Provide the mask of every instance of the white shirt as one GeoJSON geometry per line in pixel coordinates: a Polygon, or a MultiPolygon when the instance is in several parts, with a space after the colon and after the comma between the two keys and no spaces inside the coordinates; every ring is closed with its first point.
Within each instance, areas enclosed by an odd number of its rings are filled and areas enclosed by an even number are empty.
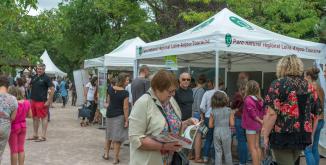
{"type": "Polygon", "coordinates": [[[205,118],[209,118],[211,113],[212,108],[211,105],[211,99],[214,94],[216,91],[220,91],[226,94],[224,91],[219,90],[215,89],[212,89],[207,91],[204,93],[200,106],[200,108],[201,112],[205,113],[205,118]]]}
{"type": "Polygon", "coordinates": [[[133,103],[132,100],[131,86],[131,83],[129,83],[125,88],[126,92],[127,90],[129,94],[129,101],[128,99],[129,103],[133,104],[131,103],[133,103]]]}
{"type": "Polygon", "coordinates": [[[88,82],[85,87],[88,88],[87,97],[87,101],[94,101],[95,87],[93,86],[92,85],[90,82],[88,82]]]}
{"type": "Polygon", "coordinates": [[[53,81],[54,89],[56,90],[58,85],[59,85],[57,81],[55,80],[53,81]]]}

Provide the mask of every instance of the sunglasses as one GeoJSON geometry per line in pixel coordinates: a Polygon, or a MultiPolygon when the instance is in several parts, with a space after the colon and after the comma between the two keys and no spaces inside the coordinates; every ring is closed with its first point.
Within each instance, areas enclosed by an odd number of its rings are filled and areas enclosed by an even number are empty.
{"type": "Polygon", "coordinates": [[[182,78],[182,81],[191,81],[191,79],[188,79],[182,78]]]}

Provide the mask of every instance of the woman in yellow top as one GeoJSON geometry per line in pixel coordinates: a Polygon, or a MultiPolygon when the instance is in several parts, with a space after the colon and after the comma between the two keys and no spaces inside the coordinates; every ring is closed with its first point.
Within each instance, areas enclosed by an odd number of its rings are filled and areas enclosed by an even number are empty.
{"type": "Polygon", "coordinates": [[[181,145],[176,142],[168,143],[161,143],[151,138],[151,136],[167,133],[171,130],[172,133],[176,134],[180,133],[183,129],[192,124],[196,124],[196,120],[191,118],[185,121],[181,122],[181,111],[173,97],[177,86],[177,80],[173,74],[165,70],[159,70],[154,76],[151,82],[151,87],[148,92],[142,96],[135,102],[129,118],[129,128],[130,150],[130,164],[135,165],[170,165],[172,160],[173,153],[181,148],[181,145]],[[166,114],[167,118],[168,124],[160,109],[166,114]],[[168,127],[169,124],[170,129],[168,127]]]}

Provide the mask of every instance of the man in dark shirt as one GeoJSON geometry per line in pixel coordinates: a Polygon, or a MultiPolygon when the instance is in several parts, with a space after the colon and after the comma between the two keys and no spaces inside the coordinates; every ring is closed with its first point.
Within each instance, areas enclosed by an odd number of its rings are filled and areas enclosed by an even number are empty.
{"type": "Polygon", "coordinates": [[[193,92],[191,88],[189,87],[191,79],[191,77],[189,73],[181,73],[179,77],[179,88],[176,90],[175,95],[174,97],[178,104],[181,110],[182,116],[182,121],[189,119],[191,116],[192,118],[192,105],[194,101],[193,96],[193,92]]]}
{"type": "Polygon", "coordinates": [[[45,66],[44,64],[40,64],[38,65],[37,66],[37,75],[33,76],[31,82],[31,107],[33,115],[33,137],[32,137],[27,140],[36,140],[36,142],[41,142],[46,140],[46,134],[48,122],[48,109],[51,104],[53,100],[54,88],[54,86],[50,79],[45,73],[45,66]],[[38,133],[39,123],[41,120],[42,128],[42,133],[41,137],[38,137],[38,133]],[[50,89],[49,98],[48,95],[48,90],[50,89]]]}
{"type": "Polygon", "coordinates": [[[136,102],[138,98],[139,98],[149,89],[150,85],[150,81],[148,79],[149,74],[150,74],[148,66],[144,65],[143,64],[140,68],[139,77],[136,78],[132,81],[131,86],[131,90],[132,96],[128,96],[133,98],[132,99],[133,105],[136,102]]]}

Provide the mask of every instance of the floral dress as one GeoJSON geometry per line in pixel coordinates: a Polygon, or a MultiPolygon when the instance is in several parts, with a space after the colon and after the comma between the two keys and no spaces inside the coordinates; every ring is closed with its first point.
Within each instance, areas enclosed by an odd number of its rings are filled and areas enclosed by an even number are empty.
{"type": "Polygon", "coordinates": [[[302,150],[311,143],[312,123],[313,116],[321,113],[320,104],[316,91],[312,88],[314,87],[301,77],[290,76],[281,79],[275,80],[271,85],[265,98],[265,102],[267,106],[271,107],[277,114],[277,118],[274,127],[270,136],[270,144],[271,148],[276,149],[295,149],[302,150]]]}
{"type": "Polygon", "coordinates": [[[10,117],[13,112],[17,109],[18,105],[17,101],[15,97],[9,94],[0,94],[0,165],[1,163],[2,155],[4,151],[9,136],[11,123],[10,122],[10,117]]]}
{"type": "MultiPolygon", "coordinates": [[[[161,133],[162,134],[168,134],[169,132],[169,126],[170,124],[170,129],[173,134],[179,134],[181,126],[182,121],[181,120],[177,115],[174,110],[170,102],[166,103],[168,104],[163,104],[162,106],[163,110],[165,113],[167,117],[169,124],[166,123],[161,133]]],[[[173,153],[169,153],[165,151],[161,151],[162,157],[163,165],[170,165],[172,160],[173,153]]]]}

